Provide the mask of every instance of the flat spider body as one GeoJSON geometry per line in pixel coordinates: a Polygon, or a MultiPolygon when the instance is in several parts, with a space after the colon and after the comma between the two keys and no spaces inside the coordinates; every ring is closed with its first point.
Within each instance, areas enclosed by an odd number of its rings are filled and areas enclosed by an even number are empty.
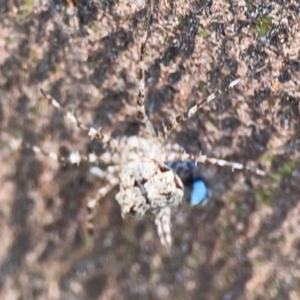
{"type": "MultiPolygon", "coordinates": [[[[211,102],[224,91],[218,90],[203,101],[198,102],[184,113],[174,118],[164,127],[162,132],[156,132],[146,113],[145,106],[145,85],[144,62],[143,58],[149,27],[149,23],[141,45],[140,66],[140,75],[139,94],[136,102],[138,118],[141,124],[141,132],[139,136],[123,137],[115,139],[94,128],[84,125],[72,114],[64,108],[53,98],[42,90],[43,94],[53,106],[57,109],[70,121],[82,130],[86,132],[88,136],[101,140],[107,151],[99,156],[92,154],[83,157],[74,151],[68,158],[60,157],[56,154],[47,152],[36,146],[28,146],[34,151],[48,156],[58,161],[74,163],[79,163],[84,160],[92,163],[103,162],[108,165],[107,171],[103,171],[98,168],[97,175],[108,183],[98,190],[97,199],[90,199],[87,203],[88,216],[87,225],[90,234],[94,231],[93,221],[94,217],[94,209],[97,203],[115,187],[119,184],[119,191],[116,196],[124,217],[131,215],[140,218],[147,214],[153,216],[161,243],[168,249],[171,245],[171,210],[180,205],[185,197],[190,197],[192,205],[205,204],[211,192],[202,177],[194,177],[193,173],[198,163],[205,163],[216,164],[220,166],[228,166],[234,169],[245,169],[260,175],[266,175],[262,170],[235,162],[231,162],[221,159],[208,157],[204,155],[194,155],[186,153],[184,149],[177,144],[170,145],[167,141],[169,135],[181,123],[188,119],[204,106],[211,102]]],[[[233,87],[240,81],[238,79],[231,82],[225,90],[233,87]]]]}
{"type": "Polygon", "coordinates": [[[137,161],[129,162],[121,172],[120,175],[120,192],[115,196],[121,207],[123,216],[130,215],[141,217],[146,214],[157,215],[163,208],[178,206],[182,201],[184,191],[183,183],[176,173],[170,168],[165,165],[160,163],[154,159],[150,159],[145,157],[137,161]]]}
{"type": "Polygon", "coordinates": [[[116,197],[116,199],[120,205],[123,217],[130,215],[141,217],[147,214],[154,216],[159,236],[163,245],[169,247],[171,243],[171,233],[170,224],[171,208],[178,206],[182,201],[184,193],[183,183],[179,177],[172,169],[152,158],[145,157],[139,160],[129,162],[120,173],[120,190],[116,197]]]}

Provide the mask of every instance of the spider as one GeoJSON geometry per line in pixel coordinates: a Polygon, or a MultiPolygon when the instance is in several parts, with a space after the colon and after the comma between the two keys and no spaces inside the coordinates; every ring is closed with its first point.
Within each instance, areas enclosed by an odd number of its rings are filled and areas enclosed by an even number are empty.
{"type": "MultiPolygon", "coordinates": [[[[233,80],[226,89],[216,91],[207,98],[188,109],[185,113],[171,119],[169,123],[163,126],[162,132],[157,132],[149,119],[145,109],[145,77],[144,56],[150,21],[148,22],[140,48],[140,68],[139,91],[136,103],[137,115],[141,125],[139,136],[122,137],[115,139],[95,128],[83,124],[70,112],[63,107],[52,97],[42,89],[40,90],[46,99],[72,123],[85,132],[92,138],[99,139],[106,147],[107,151],[101,155],[97,156],[93,153],[83,157],[77,152],[72,152],[67,158],[61,157],[54,153],[47,152],[36,146],[30,146],[35,153],[41,153],[57,161],[79,164],[82,160],[92,163],[103,162],[109,166],[105,172],[97,168],[97,174],[108,183],[98,190],[97,199],[88,199],[87,204],[88,215],[87,220],[87,229],[91,235],[94,230],[94,209],[98,202],[117,185],[119,185],[119,191],[116,195],[116,199],[120,206],[123,217],[132,216],[139,218],[150,214],[154,219],[160,241],[166,249],[170,249],[172,243],[171,234],[171,210],[182,203],[187,186],[187,179],[199,163],[207,163],[230,167],[234,169],[245,169],[260,175],[265,175],[265,171],[236,162],[232,162],[203,155],[193,155],[185,152],[183,148],[177,144],[167,144],[168,137],[179,125],[187,120],[203,107],[211,102],[226,90],[234,87],[240,79],[233,80]]],[[[210,192],[202,178],[194,178],[188,196],[193,204],[206,204],[210,192]]]]}

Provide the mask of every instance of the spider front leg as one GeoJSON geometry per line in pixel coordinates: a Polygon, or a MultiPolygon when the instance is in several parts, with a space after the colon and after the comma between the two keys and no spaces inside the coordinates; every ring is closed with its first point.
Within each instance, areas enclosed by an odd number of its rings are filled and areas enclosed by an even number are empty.
{"type": "Polygon", "coordinates": [[[137,116],[144,128],[146,128],[148,134],[152,136],[156,136],[156,134],[153,126],[147,115],[145,107],[145,72],[144,59],[146,44],[149,28],[150,30],[150,24],[152,17],[152,13],[149,17],[146,29],[140,49],[140,75],[139,88],[139,92],[137,100],[137,116]]]}
{"type": "Polygon", "coordinates": [[[163,130],[159,135],[159,139],[162,141],[168,138],[168,137],[172,131],[176,129],[176,127],[190,118],[198,111],[206,105],[210,103],[214,100],[215,100],[217,96],[222,94],[229,89],[237,85],[240,80],[241,79],[236,79],[230,83],[228,87],[224,89],[220,89],[209,96],[203,101],[200,102],[190,108],[184,113],[179,115],[174,118],[171,118],[171,120],[168,124],[163,126],[163,130]]]}
{"type": "Polygon", "coordinates": [[[82,123],[70,112],[60,105],[58,101],[48,94],[42,89],[41,88],[41,92],[45,98],[47,98],[50,104],[53,106],[64,115],[64,117],[74,124],[80,129],[87,133],[87,135],[93,138],[91,139],[96,138],[100,140],[106,145],[113,147],[110,136],[107,135],[96,129],[96,128],[87,126],[82,123]]]}

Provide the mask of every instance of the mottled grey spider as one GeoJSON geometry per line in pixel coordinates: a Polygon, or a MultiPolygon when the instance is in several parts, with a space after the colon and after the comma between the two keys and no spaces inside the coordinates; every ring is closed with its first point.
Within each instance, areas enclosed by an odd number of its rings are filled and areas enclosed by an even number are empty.
{"type": "MultiPolygon", "coordinates": [[[[88,215],[87,226],[90,233],[94,231],[93,223],[95,206],[103,197],[117,185],[119,185],[119,191],[115,197],[120,206],[123,217],[130,215],[137,217],[142,217],[147,214],[153,216],[161,243],[168,249],[171,245],[171,210],[182,202],[184,194],[184,185],[182,181],[183,173],[186,171],[184,167],[176,168],[170,162],[190,161],[196,163],[207,163],[230,167],[234,169],[245,169],[260,175],[265,175],[265,171],[239,163],[200,155],[196,156],[185,152],[183,148],[177,144],[168,144],[167,140],[170,133],[175,130],[177,126],[187,120],[203,107],[211,102],[224,91],[219,90],[190,108],[184,113],[170,120],[168,124],[163,126],[163,130],[157,133],[147,115],[145,108],[145,77],[144,56],[149,27],[149,22],[140,47],[140,72],[139,93],[137,99],[137,115],[143,128],[138,136],[123,137],[115,139],[92,127],[84,125],[71,113],[64,108],[53,98],[42,90],[43,94],[55,108],[61,112],[64,116],[91,137],[102,141],[107,150],[104,154],[97,156],[93,154],[82,156],[77,152],[72,152],[67,158],[61,157],[53,153],[47,152],[36,146],[31,147],[35,153],[42,153],[57,161],[76,163],[87,161],[91,163],[103,162],[109,165],[106,171],[101,171],[100,177],[107,181],[106,185],[99,189],[97,199],[90,199],[87,203],[88,215]]],[[[236,79],[230,83],[226,89],[234,87],[240,80],[236,79]]]]}

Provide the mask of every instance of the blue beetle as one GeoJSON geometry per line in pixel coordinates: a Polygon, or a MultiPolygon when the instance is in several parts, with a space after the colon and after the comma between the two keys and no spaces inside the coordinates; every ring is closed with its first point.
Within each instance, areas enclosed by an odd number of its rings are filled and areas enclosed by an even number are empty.
{"type": "Polygon", "coordinates": [[[183,183],[188,194],[187,198],[191,206],[202,206],[206,205],[211,195],[211,191],[206,180],[202,177],[196,174],[196,166],[194,162],[190,161],[171,161],[165,163],[176,172],[181,179],[183,183]]]}

